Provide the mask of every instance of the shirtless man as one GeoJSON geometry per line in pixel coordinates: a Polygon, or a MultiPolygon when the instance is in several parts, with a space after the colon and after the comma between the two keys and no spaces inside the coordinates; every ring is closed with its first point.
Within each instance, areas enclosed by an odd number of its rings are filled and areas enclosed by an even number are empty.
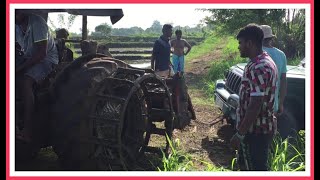
{"type": "Polygon", "coordinates": [[[176,38],[178,38],[171,41],[171,46],[173,49],[172,54],[173,52],[172,58],[173,68],[175,75],[177,72],[179,76],[182,76],[184,72],[184,56],[188,54],[189,53],[191,49],[191,45],[184,39],[181,39],[182,35],[182,31],[181,30],[175,30],[176,38]],[[186,47],[188,48],[186,52],[184,52],[184,48],[186,47]]]}

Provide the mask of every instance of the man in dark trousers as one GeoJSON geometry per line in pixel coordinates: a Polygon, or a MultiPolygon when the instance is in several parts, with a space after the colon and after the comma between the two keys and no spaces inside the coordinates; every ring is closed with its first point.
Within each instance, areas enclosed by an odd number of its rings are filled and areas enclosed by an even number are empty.
{"type": "Polygon", "coordinates": [[[164,24],[162,30],[162,35],[156,40],[154,44],[153,49],[151,60],[151,68],[156,71],[154,72],[158,75],[164,78],[167,78],[170,74],[170,68],[171,64],[170,59],[171,47],[169,41],[172,35],[172,25],[168,24],[164,24]]]}
{"type": "Polygon", "coordinates": [[[239,160],[238,160],[241,170],[259,171],[268,171],[268,166],[267,161],[269,148],[276,130],[277,121],[274,115],[274,100],[278,73],[276,65],[268,54],[262,50],[263,33],[262,28],[255,24],[250,24],[241,29],[237,36],[239,44],[239,49],[241,57],[248,57],[249,61],[245,67],[239,93],[239,106],[238,108],[239,122],[237,122],[237,133],[231,138],[230,143],[232,147],[238,150],[239,156],[239,160]]]}

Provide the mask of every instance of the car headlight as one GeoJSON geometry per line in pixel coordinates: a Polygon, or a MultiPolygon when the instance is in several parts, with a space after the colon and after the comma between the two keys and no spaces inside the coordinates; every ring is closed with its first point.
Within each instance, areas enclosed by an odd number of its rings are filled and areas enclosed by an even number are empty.
{"type": "Polygon", "coordinates": [[[220,79],[221,80],[218,80],[216,81],[215,88],[224,88],[225,86],[225,81],[220,79]]]}

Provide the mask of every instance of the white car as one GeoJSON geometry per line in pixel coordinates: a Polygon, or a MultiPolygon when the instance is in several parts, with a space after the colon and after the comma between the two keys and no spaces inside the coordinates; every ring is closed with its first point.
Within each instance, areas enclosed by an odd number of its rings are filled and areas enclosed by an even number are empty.
{"type": "Polygon", "coordinates": [[[298,66],[306,67],[305,66],[305,58],[303,58],[298,66]]]}

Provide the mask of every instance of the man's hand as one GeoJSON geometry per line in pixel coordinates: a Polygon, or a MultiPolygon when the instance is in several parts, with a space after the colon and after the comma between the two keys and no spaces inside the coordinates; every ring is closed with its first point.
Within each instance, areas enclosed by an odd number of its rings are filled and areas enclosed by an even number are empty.
{"type": "Polygon", "coordinates": [[[238,150],[240,147],[240,142],[241,142],[239,138],[235,135],[234,134],[230,141],[230,144],[233,149],[238,150]]]}
{"type": "Polygon", "coordinates": [[[240,148],[240,144],[244,137],[245,136],[240,135],[238,131],[236,134],[234,134],[230,141],[230,144],[233,149],[238,150],[240,148]]]}
{"type": "Polygon", "coordinates": [[[279,104],[278,115],[281,115],[283,113],[284,109],[284,108],[283,104],[279,104]]]}
{"type": "Polygon", "coordinates": [[[279,109],[278,113],[281,114],[283,113],[283,104],[280,104],[279,107],[279,109]]]}

